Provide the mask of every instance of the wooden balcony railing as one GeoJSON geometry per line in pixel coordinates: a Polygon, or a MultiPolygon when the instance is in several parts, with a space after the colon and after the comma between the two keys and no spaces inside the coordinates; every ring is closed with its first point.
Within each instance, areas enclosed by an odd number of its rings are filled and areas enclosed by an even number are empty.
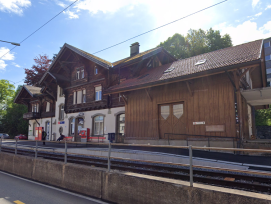
{"type": "Polygon", "coordinates": [[[23,114],[23,118],[26,119],[35,119],[40,118],[40,113],[36,112],[30,112],[23,114]]]}
{"type": "Polygon", "coordinates": [[[55,117],[55,112],[42,112],[41,114],[41,118],[51,117],[55,117]]]}

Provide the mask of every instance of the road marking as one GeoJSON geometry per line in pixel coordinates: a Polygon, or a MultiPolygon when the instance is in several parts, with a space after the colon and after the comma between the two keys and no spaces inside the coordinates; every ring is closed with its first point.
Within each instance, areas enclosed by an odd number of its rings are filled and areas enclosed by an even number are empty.
{"type": "Polygon", "coordinates": [[[19,204],[26,204],[18,200],[16,201],[14,201],[14,203],[19,204]]]}
{"type": "MultiPolygon", "coordinates": [[[[66,190],[58,189],[58,188],[47,185],[33,181],[19,177],[11,174],[0,171],[0,173],[7,175],[11,177],[12,177],[26,181],[30,183],[36,184],[41,186],[49,188],[55,190],[65,193],[75,196],[85,199],[90,201],[95,202],[99,204],[108,204],[108,203],[98,200],[85,196],[75,193],[70,192],[66,190]]],[[[25,204],[23,203],[16,203],[19,204],[25,204]]]]}

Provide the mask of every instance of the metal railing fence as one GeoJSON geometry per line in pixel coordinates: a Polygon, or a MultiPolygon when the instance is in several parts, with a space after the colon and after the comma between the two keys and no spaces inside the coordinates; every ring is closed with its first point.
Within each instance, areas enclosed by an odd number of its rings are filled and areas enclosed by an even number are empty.
{"type": "MultiPolygon", "coordinates": [[[[252,170],[246,170],[232,169],[216,167],[205,166],[197,165],[193,165],[193,150],[219,150],[233,152],[231,151],[242,152],[249,152],[266,153],[271,154],[271,150],[257,149],[251,149],[231,148],[209,147],[201,147],[189,145],[190,146],[183,146],[161,145],[153,145],[131,144],[120,144],[108,142],[110,143],[101,145],[108,145],[108,157],[94,155],[84,154],[72,153],[68,152],[68,144],[91,144],[95,145],[98,143],[82,142],[75,142],[63,141],[59,142],[53,141],[45,141],[51,143],[60,143],[65,145],[64,158],[64,162],[66,165],[68,155],[73,155],[92,156],[102,158],[107,158],[108,173],[111,169],[111,159],[115,159],[129,161],[138,161],[142,162],[142,160],[129,159],[125,158],[115,157],[111,157],[111,146],[122,146],[139,147],[137,146],[144,147],[159,147],[174,148],[185,149],[189,150],[189,164],[171,163],[167,162],[149,161],[145,162],[156,164],[167,164],[179,166],[185,166],[189,168],[190,180],[190,186],[193,187],[193,168],[199,168],[234,172],[251,174],[258,175],[270,176],[271,178],[271,173],[267,172],[260,172],[252,170]]],[[[15,151],[15,155],[17,154],[18,142],[22,142],[24,140],[15,140],[15,145],[14,146],[3,144],[3,141],[14,141],[14,140],[10,139],[4,139],[0,138],[0,154],[3,150],[1,149],[4,147],[14,147],[15,151]]],[[[25,147],[27,149],[32,149],[35,153],[35,160],[38,156],[38,142],[43,142],[43,140],[34,140],[36,141],[26,140],[29,142],[35,142],[35,148],[25,147]]],[[[63,154],[63,152],[42,149],[41,152],[50,152],[63,154]]]]}

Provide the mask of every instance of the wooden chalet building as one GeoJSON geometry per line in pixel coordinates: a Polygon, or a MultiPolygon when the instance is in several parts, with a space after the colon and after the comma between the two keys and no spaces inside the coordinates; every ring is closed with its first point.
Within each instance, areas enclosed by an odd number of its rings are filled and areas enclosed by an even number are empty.
{"type": "Polygon", "coordinates": [[[110,87],[121,83],[131,78],[138,77],[143,70],[149,70],[177,60],[161,47],[156,48],[139,53],[139,43],[133,43],[130,48],[130,56],[126,58],[113,63],[104,60],[68,44],[64,45],[42,78],[39,83],[40,87],[24,86],[18,94],[14,103],[26,104],[29,108],[29,112],[24,115],[24,118],[29,120],[29,139],[35,139],[35,127],[39,126],[44,128],[48,136],[47,140],[55,140],[59,137],[60,133],[74,138],[74,141],[80,141],[78,133],[81,128],[89,128],[92,136],[103,136],[107,137],[107,134],[112,132],[124,134],[125,126],[125,110],[126,96],[118,93],[104,95],[103,92],[110,87]],[[35,89],[35,95],[30,91],[35,89]]]}
{"type": "MultiPolygon", "coordinates": [[[[125,103],[125,142],[130,143],[168,144],[170,139],[170,144],[183,145],[187,144],[187,138],[193,140],[192,144],[203,145],[207,145],[208,137],[213,141],[213,145],[228,147],[237,146],[232,141],[241,141],[255,136],[255,124],[253,115],[255,108],[265,108],[265,105],[271,103],[270,87],[266,88],[266,77],[264,61],[263,44],[262,40],[255,41],[235,46],[168,63],[162,63],[158,65],[150,67],[147,64],[136,69],[126,69],[120,71],[120,76],[126,78],[118,84],[110,86],[104,93],[105,97],[119,94],[123,96],[125,103]],[[265,102],[260,99],[266,98],[265,102]],[[219,138],[224,139],[218,141],[219,138]]],[[[152,63],[156,63],[154,56],[152,63]]]]}

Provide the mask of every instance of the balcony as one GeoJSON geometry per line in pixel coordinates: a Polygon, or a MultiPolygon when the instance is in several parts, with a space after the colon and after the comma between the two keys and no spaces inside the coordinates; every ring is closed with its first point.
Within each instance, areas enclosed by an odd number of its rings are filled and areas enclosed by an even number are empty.
{"type": "Polygon", "coordinates": [[[42,112],[41,114],[41,118],[54,117],[55,117],[55,112],[42,112]]]}
{"type": "Polygon", "coordinates": [[[23,115],[23,119],[35,119],[40,118],[40,113],[36,112],[29,112],[24,114],[23,115]]]}

